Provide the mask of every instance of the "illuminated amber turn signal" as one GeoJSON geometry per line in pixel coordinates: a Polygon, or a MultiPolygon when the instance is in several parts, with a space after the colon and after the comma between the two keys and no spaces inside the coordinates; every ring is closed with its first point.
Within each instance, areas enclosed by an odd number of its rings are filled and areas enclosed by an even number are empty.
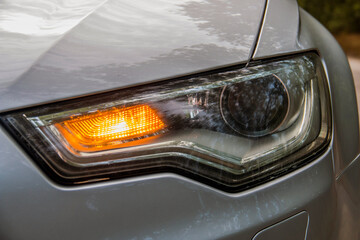
{"type": "Polygon", "coordinates": [[[81,151],[98,151],[118,147],[119,144],[148,137],[157,134],[158,132],[166,127],[164,123],[153,109],[147,105],[137,105],[135,106],[109,109],[108,111],[101,111],[81,116],[75,116],[63,122],[55,124],[55,126],[73,149],[81,151]]]}

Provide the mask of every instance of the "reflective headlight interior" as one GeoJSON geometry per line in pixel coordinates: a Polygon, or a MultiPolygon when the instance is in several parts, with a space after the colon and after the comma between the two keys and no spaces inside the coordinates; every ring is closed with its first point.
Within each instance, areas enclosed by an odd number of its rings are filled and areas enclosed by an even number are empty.
{"type": "Polygon", "coordinates": [[[321,64],[317,55],[311,53],[288,58],[261,62],[261,64],[248,67],[236,66],[191,76],[178,78],[93,96],[36,107],[3,115],[2,120],[40,165],[54,173],[55,178],[64,183],[78,183],[109,178],[116,178],[158,172],[174,172],[196,178],[230,191],[235,191],[249,187],[294,169],[308,162],[315,153],[321,152],[329,141],[331,132],[331,122],[328,89],[321,64]]]}

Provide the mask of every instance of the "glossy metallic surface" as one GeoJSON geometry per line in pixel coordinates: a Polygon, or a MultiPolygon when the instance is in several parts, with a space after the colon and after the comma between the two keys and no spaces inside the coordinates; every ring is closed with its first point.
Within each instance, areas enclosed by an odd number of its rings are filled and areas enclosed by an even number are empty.
{"type": "Polygon", "coordinates": [[[337,209],[337,213],[338,217],[336,223],[336,228],[334,231],[334,239],[359,239],[360,237],[359,223],[360,209],[360,193],[359,188],[360,176],[359,172],[360,166],[360,158],[358,155],[347,167],[345,171],[337,178],[337,182],[338,190],[337,199],[339,207],[337,209]]]}
{"type": "Polygon", "coordinates": [[[303,49],[318,49],[323,60],[329,83],[332,101],[332,105],[334,128],[334,149],[335,171],[336,175],[339,175],[351,161],[356,158],[359,153],[360,146],[359,137],[359,123],[357,109],[357,104],[353,79],[346,55],[331,34],[324,28],[311,16],[302,10],[301,13],[302,26],[299,38],[299,43],[303,49]]]}
{"type": "Polygon", "coordinates": [[[289,240],[290,236],[284,233],[291,233],[291,239],[294,240],[303,240],[307,238],[307,233],[309,221],[309,216],[307,212],[301,212],[276,224],[265,229],[256,234],[253,240],[269,240],[273,239],[280,240],[289,240]]]}
{"type": "Polygon", "coordinates": [[[332,99],[332,103],[334,124],[333,150],[334,174],[336,177],[337,199],[337,209],[331,211],[336,211],[337,219],[334,223],[334,227],[332,235],[333,239],[360,239],[360,230],[359,226],[360,212],[359,178],[360,174],[359,145],[359,125],[355,91],[353,79],[346,56],[331,34],[325,29],[306,12],[301,9],[300,13],[302,21],[299,42],[303,48],[318,48],[323,57],[324,64],[327,68],[327,71],[332,99]]]}
{"type": "Polygon", "coordinates": [[[299,28],[299,9],[296,1],[292,0],[268,0],[267,8],[265,13],[263,26],[262,27],[258,44],[255,50],[253,58],[260,58],[264,56],[281,55],[288,52],[291,52],[302,49],[298,44],[297,40],[299,28]]]}
{"type": "MultiPolygon", "coordinates": [[[[308,14],[301,10],[299,16],[301,23],[296,22],[295,1],[285,0],[269,0],[263,28],[255,55],[255,59],[310,50],[319,51],[327,72],[331,92],[334,129],[332,144],[326,152],[311,163],[289,174],[257,187],[237,194],[229,194],[173,174],[161,174],[76,187],[59,186],[50,181],[4,130],[0,130],[0,239],[50,239],[100,239],[251,239],[260,231],[303,211],[309,214],[307,240],[349,240],[360,239],[359,224],[360,209],[359,180],[359,133],[355,94],[351,75],[345,55],[330,34],[308,14]]],[[[0,23],[1,58],[0,109],[16,108],[103,90],[126,86],[248,60],[258,30],[265,1],[232,1],[222,2],[212,1],[143,1],[106,1],[87,1],[75,6],[69,3],[57,5],[46,2],[36,5],[33,1],[26,3],[3,2],[1,6],[0,23]],[[19,12],[27,16],[28,29],[16,29],[19,12]],[[72,19],[63,29],[57,21],[46,21],[57,18],[63,20],[72,19]],[[148,6],[149,11],[140,9],[139,5],[148,6]],[[32,20],[39,27],[29,28],[32,20]]]]}
{"type": "MultiPolygon", "coordinates": [[[[43,0],[31,1],[5,1],[0,1],[0,89],[1,95],[4,95],[18,79],[34,65],[39,58],[44,54],[74,27],[90,14],[104,2],[104,0],[73,1],[69,0],[61,1],[49,1],[43,0]]],[[[31,91],[27,94],[31,96],[31,91]]]]}
{"type": "Polygon", "coordinates": [[[133,1],[129,0],[110,0],[103,3],[99,1],[81,2],[77,4],[64,2],[60,5],[55,1],[42,1],[22,3],[20,8],[15,2],[3,3],[3,18],[0,18],[1,43],[0,86],[0,110],[14,108],[117,88],[199,71],[233,63],[247,61],[252,47],[255,42],[266,0],[246,0],[240,1],[232,0],[224,2],[215,0],[179,1],[154,0],[150,2],[146,0],[133,1]]]}
{"type": "Polygon", "coordinates": [[[0,182],[5,183],[0,186],[0,239],[38,239],[73,239],[241,239],[250,239],[259,231],[306,209],[310,216],[308,239],[328,239],[329,231],[335,219],[335,212],[327,210],[336,208],[335,195],[335,187],[332,175],[331,152],[328,151],[316,161],[290,174],[250,190],[235,194],[228,194],[185,178],[172,174],[160,174],[78,187],[62,187],[54,184],[21,152],[2,130],[0,130],[0,182]]]}

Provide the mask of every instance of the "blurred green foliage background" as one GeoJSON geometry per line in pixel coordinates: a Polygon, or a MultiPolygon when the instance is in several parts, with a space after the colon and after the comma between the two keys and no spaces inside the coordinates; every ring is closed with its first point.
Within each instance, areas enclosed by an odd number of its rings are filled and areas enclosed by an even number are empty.
{"type": "Polygon", "coordinates": [[[300,6],[302,7],[321,22],[324,25],[334,34],[345,33],[351,33],[360,32],[360,0],[298,0],[300,6]]]}
{"type": "Polygon", "coordinates": [[[320,21],[326,28],[330,30],[336,38],[344,50],[347,54],[347,55],[360,58],[360,0],[298,0],[299,5],[320,21]]]}

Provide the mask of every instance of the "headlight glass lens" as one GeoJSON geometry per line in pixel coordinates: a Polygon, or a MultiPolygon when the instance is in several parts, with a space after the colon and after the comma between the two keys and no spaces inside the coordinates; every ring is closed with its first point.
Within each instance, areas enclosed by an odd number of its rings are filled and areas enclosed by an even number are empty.
{"type": "Polygon", "coordinates": [[[283,59],[264,61],[260,64],[248,67],[236,66],[196,75],[169,80],[103,94],[57,103],[5,114],[1,119],[7,127],[44,168],[50,169],[56,179],[62,182],[71,184],[110,178],[116,178],[156,172],[174,172],[199,179],[229,191],[235,191],[249,187],[305,164],[315,152],[320,152],[326,147],[331,135],[331,122],[328,89],[321,64],[317,55],[313,53],[283,59]]]}

